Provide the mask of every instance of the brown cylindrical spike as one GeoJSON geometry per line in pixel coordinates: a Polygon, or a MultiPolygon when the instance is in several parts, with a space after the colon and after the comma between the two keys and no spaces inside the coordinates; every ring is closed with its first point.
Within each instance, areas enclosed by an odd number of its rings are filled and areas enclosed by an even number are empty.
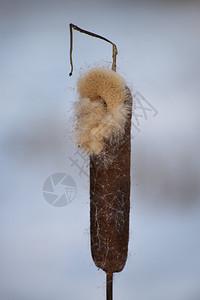
{"type": "MultiPolygon", "coordinates": [[[[130,165],[131,143],[130,133],[131,129],[131,114],[129,114],[126,122],[124,136],[116,143],[109,139],[106,141],[105,154],[101,157],[94,155],[90,157],[90,222],[91,244],[92,257],[97,266],[107,272],[120,272],[124,267],[127,257],[129,234],[129,222],[130,200],[130,165]]],[[[126,100],[131,105],[132,99],[130,91],[126,100]]]]}

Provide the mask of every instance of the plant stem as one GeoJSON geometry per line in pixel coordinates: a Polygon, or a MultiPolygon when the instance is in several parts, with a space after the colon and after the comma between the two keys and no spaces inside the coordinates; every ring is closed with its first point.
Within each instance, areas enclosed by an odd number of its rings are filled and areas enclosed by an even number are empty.
{"type": "Polygon", "coordinates": [[[113,273],[109,273],[109,271],[106,275],[106,299],[108,300],[112,300],[113,298],[113,273]]]}

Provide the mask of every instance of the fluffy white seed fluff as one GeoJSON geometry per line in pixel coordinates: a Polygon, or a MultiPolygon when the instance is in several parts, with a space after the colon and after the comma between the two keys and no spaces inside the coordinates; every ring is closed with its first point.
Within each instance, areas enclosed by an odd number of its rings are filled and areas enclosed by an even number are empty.
{"type": "Polygon", "coordinates": [[[94,68],[88,72],[78,80],[77,87],[79,95],[79,99],[75,104],[76,127],[75,130],[76,140],[79,147],[89,155],[92,154],[99,154],[103,151],[106,139],[114,138],[116,140],[120,138],[124,132],[124,128],[129,111],[128,105],[124,103],[126,96],[126,86],[123,78],[112,70],[101,68],[94,68]]]}

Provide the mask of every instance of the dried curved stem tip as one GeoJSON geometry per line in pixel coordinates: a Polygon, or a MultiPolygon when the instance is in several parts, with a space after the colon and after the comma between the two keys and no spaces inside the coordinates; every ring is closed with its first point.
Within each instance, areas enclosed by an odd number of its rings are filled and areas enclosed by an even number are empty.
{"type": "Polygon", "coordinates": [[[108,300],[112,300],[113,298],[113,273],[109,273],[109,271],[106,275],[106,299],[108,300]]]}
{"type": "Polygon", "coordinates": [[[116,57],[118,53],[117,48],[115,44],[109,40],[99,35],[86,30],[82,29],[79,27],[71,23],[69,26],[70,26],[70,56],[71,72],[70,71],[69,76],[72,76],[73,70],[72,52],[73,50],[73,29],[85,34],[101,39],[111,44],[112,44],[113,48],[113,52],[112,57],[113,59],[112,70],[116,72],[116,57]]]}

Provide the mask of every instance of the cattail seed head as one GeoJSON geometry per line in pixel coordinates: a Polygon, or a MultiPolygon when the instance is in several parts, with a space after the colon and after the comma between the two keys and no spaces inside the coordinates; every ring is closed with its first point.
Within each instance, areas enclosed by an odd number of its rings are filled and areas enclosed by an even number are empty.
{"type": "Polygon", "coordinates": [[[76,127],[76,132],[77,142],[81,149],[90,155],[90,227],[91,247],[92,257],[97,267],[102,268],[106,273],[120,272],[124,267],[127,258],[129,234],[130,191],[130,163],[131,141],[130,137],[131,125],[132,96],[122,77],[113,71],[101,68],[96,68],[91,70],[78,80],[77,86],[80,98],[75,105],[75,111],[77,120],[76,127]]]}
{"type": "Polygon", "coordinates": [[[112,70],[101,68],[94,68],[88,72],[78,80],[77,87],[80,98],[78,102],[75,105],[75,114],[77,118],[77,123],[75,132],[77,143],[87,154],[99,154],[103,151],[105,144],[105,139],[114,138],[119,139],[124,132],[124,129],[127,117],[130,110],[130,106],[125,101],[127,94],[126,86],[123,78],[112,70]]]}

